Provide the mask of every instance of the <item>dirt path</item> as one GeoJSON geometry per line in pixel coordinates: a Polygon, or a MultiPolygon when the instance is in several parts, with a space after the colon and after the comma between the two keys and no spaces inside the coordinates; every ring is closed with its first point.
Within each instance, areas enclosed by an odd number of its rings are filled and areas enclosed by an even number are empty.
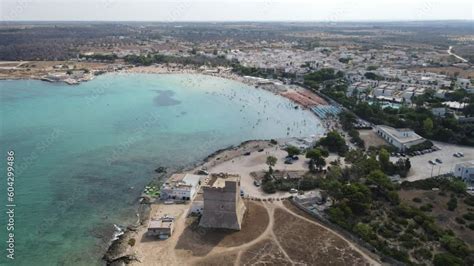
{"type": "Polygon", "coordinates": [[[289,213],[298,218],[304,220],[320,227],[330,232],[346,242],[351,248],[359,253],[364,257],[370,265],[381,265],[381,263],[375,260],[365,252],[352,242],[337,232],[328,227],[324,226],[324,225],[300,215],[285,207],[282,203],[283,202],[277,202],[276,204],[278,205],[289,213]]]}
{"type": "Polygon", "coordinates": [[[381,264],[369,256],[364,251],[335,231],[310,219],[296,213],[285,207],[281,201],[275,201],[273,202],[261,202],[268,216],[268,223],[262,233],[251,240],[238,246],[230,247],[215,245],[205,257],[197,256],[193,256],[190,252],[176,249],[179,238],[187,225],[183,216],[185,214],[177,215],[177,221],[174,236],[167,240],[161,241],[142,242],[142,237],[138,238],[141,242],[136,246],[140,246],[138,254],[142,262],[136,262],[132,265],[170,265],[185,264],[189,265],[200,264],[206,262],[205,258],[218,258],[225,254],[235,254],[233,264],[237,266],[248,262],[248,257],[249,251],[257,252],[270,252],[274,254],[280,254],[280,262],[285,261],[292,265],[302,265],[302,263],[294,260],[280,242],[274,230],[279,226],[276,222],[275,214],[277,210],[286,212],[294,217],[316,225],[327,231],[347,243],[347,248],[352,250],[360,255],[368,265],[379,265],[381,264]],[[269,240],[273,243],[275,249],[269,251],[262,248],[261,243],[269,240]]]}

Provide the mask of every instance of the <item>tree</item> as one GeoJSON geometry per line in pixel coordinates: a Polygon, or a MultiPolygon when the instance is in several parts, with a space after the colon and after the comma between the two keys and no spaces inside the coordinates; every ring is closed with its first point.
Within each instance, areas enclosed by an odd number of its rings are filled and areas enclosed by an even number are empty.
{"type": "Polygon", "coordinates": [[[467,187],[466,183],[461,180],[455,179],[457,180],[452,180],[449,184],[449,189],[456,193],[464,193],[466,191],[467,187]]]}
{"type": "Polygon", "coordinates": [[[385,170],[389,168],[391,162],[390,161],[390,154],[386,149],[382,148],[379,152],[379,160],[382,167],[385,170]]]}
{"type": "Polygon", "coordinates": [[[409,158],[408,157],[405,161],[405,167],[406,171],[409,171],[411,168],[411,163],[409,158]]]}
{"type": "Polygon", "coordinates": [[[343,173],[342,174],[342,170],[340,166],[331,166],[326,175],[327,178],[330,179],[336,179],[336,180],[342,177],[343,173]]]}
{"type": "Polygon", "coordinates": [[[368,224],[363,223],[359,223],[355,225],[354,230],[361,238],[367,242],[368,242],[371,240],[376,238],[376,235],[372,227],[368,224]]]}
{"type": "Polygon", "coordinates": [[[347,152],[345,156],[345,162],[348,163],[354,163],[365,159],[366,157],[366,156],[362,150],[358,149],[352,149],[347,152]]]}
{"type": "Polygon", "coordinates": [[[441,245],[448,251],[454,255],[461,257],[465,257],[465,256],[469,255],[469,249],[467,245],[460,239],[453,236],[447,235],[443,235],[440,240],[441,245]]]}
{"type": "Polygon", "coordinates": [[[269,167],[269,173],[272,173],[273,171],[272,167],[276,165],[277,159],[276,157],[272,156],[268,156],[266,160],[266,163],[269,167]]]}
{"type": "Polygon", "coordinates": [[[429,137],[432,133],[433,128],[434,124],[433,126],[433,121],[430,117],[426,118],[423,122],[423,127],[425,134],[427,134],[429,137]]]}
{"type": "Polygon", "coordinates": [[[336,131],[331,131],[324,137],[320,139],[319,144],[328,148],[329,151],[333,152],[337,152],[341,154],[345,153],[348,149],[347,144],[346,146],[345,139],[336,131]]]}
{"type": "Polygon", "coordinates": [[[262,190],[267,193],[271,194],[276,192],[276,187],[273,181],[269,180],[267,181],[262,183],[262,190]]]}
{"type": "Polygon", "coordinates": [[[294,146],[290,146],[292,145],[288,146],[285,150],[288,154],[288,156],[292,156],[299,155],[300,153],[300,149],[294,146]]]}
{"type": "Polygon", "coordinates": [[[474,102],[472,102],[464,108],[463,111],[464,114],[469,117],[474,116],[474,102]]]}
{"type": "Polygon", "coordinates": [[[321,170],[322,166],[323,168],[326,164],[326,162],[324,158],[325,157],[327,157],[327,153],[326,155],[321,149],[317,148],[316,148],[308,151],[307,150],[306,157],[306,158],[310,159],[310,165],[309,163],[310,169],[310,170],[314,172],[317,169],[321,170]]]}
{"type": "Polygon", "coordinates": [[[383,172],[379,170],[374,170],[376,171],[372,171],[367,177],[367,181],[380,187],[388,190],[392,190],[395,188],[394,187],[391,181],[383,172]]]}
{"type": "Polygon", "coordinates": [[[346,200],[347,204],[353,213],[358,214],[362,214],[366,212],[370,207],[371,201],[372,201],[371,197],[371,193],[369,189],[366,185],[359,183],[350,183],[342,186],[341,190],[342,194],[346,200]]]}

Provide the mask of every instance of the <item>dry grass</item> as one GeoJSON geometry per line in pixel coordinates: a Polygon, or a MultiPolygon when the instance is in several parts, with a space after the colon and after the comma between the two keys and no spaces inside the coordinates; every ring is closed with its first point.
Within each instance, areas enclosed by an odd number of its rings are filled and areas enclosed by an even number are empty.
{"type": "Polygon", "coordinates": [[[234,265],[234,263],[237,258],[238,252],[226,252],[228,253],[224,253],[206,257],[197,261],[194,263],[192,263],[192,265],[205,266],[229,266],[234,265]]]}
{"type": "Polygon", "coordinates": [[[359,253],[355,251],[343,240],[337,236],[323,228],[297,217],[278,207],[275,211],[275,225],[273,229],[277,239],[280,243],[282,247],[295,263],[301,263],[311,265],[365,265],[365,259],[359,253]]]}
{"type": "Polygon", "coordinates": [[[246,250],[242,254],[240,263],[243,265],[293,265],[285,256],[274,240],[270,239],[264,239],[246,250]]]}
{"type": "Polygon", "coordinates": [[[255,239],[264,232],[267,227],[269,222],[269,218],[267,210],[258,202],[246,202],[247,211],[244,217],[241,231],[226,230],[220,229],[207,229],[199,227],[199,221],[196,219],[190,219],[188,224],[178,241],[176,248],[190,251],[195,256],[204,256],[210,252],[215,246],[224,247],[232,247],[241,245],[249,242],[255,239]]]}
{"type": "Polygon", "coordinates": [[[466,69],[461,69],[463,68],[448,66],[450,67],[419,67],[412,69],[414,70],[422,72],[424,71],[429,72],[447,75],[452,77],[456,74],[463,78],[474,78],[474,71],[472,68],[466,69]]]}

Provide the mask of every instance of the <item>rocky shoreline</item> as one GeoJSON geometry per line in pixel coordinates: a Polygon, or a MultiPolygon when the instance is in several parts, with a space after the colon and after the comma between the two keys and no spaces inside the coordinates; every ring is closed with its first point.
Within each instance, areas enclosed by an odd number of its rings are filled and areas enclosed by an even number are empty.
{"type": "MultiPolygon", "coordinates": [[[[152,199],[143,193],[138,199],[140,203],[137,212],[138,221],[134,224],[128,225],[121,235],[116,240],[111,242],[107,250],[102,258],[106,265],[125,265],[133,261],[140,262],[140,258],[132,250],[137,234],[138,229],[147,225],[150,218],[152,199]]],[[[210,154],[203,159],[193,164],[180,168],[175,168],[171,169],[163,166],[157,167],[155,171],[160,173],[151,180],[149,184],[156,184],[163,180],[165,180],[175,173],[196,171],[202,168],[225,161],[230,160],[247,152],[254,152],[261,148],[276,145],[276,140],[248,140],[236,145],[232,145],[218,150],[210,154]]]]}

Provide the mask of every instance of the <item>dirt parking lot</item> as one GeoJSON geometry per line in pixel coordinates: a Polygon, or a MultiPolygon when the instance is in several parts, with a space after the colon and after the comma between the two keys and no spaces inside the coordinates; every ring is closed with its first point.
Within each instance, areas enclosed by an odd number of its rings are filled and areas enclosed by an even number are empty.
{"type": "Polygon", "coordinates": [[[366,148],[370,147],[371,146],[377,147],[380,146],[387,145],[389,144],[385,141],[379,136],[371,129],[365,129],[361,130],[358,130],[361,138],[364,140],[366,148]]]}

